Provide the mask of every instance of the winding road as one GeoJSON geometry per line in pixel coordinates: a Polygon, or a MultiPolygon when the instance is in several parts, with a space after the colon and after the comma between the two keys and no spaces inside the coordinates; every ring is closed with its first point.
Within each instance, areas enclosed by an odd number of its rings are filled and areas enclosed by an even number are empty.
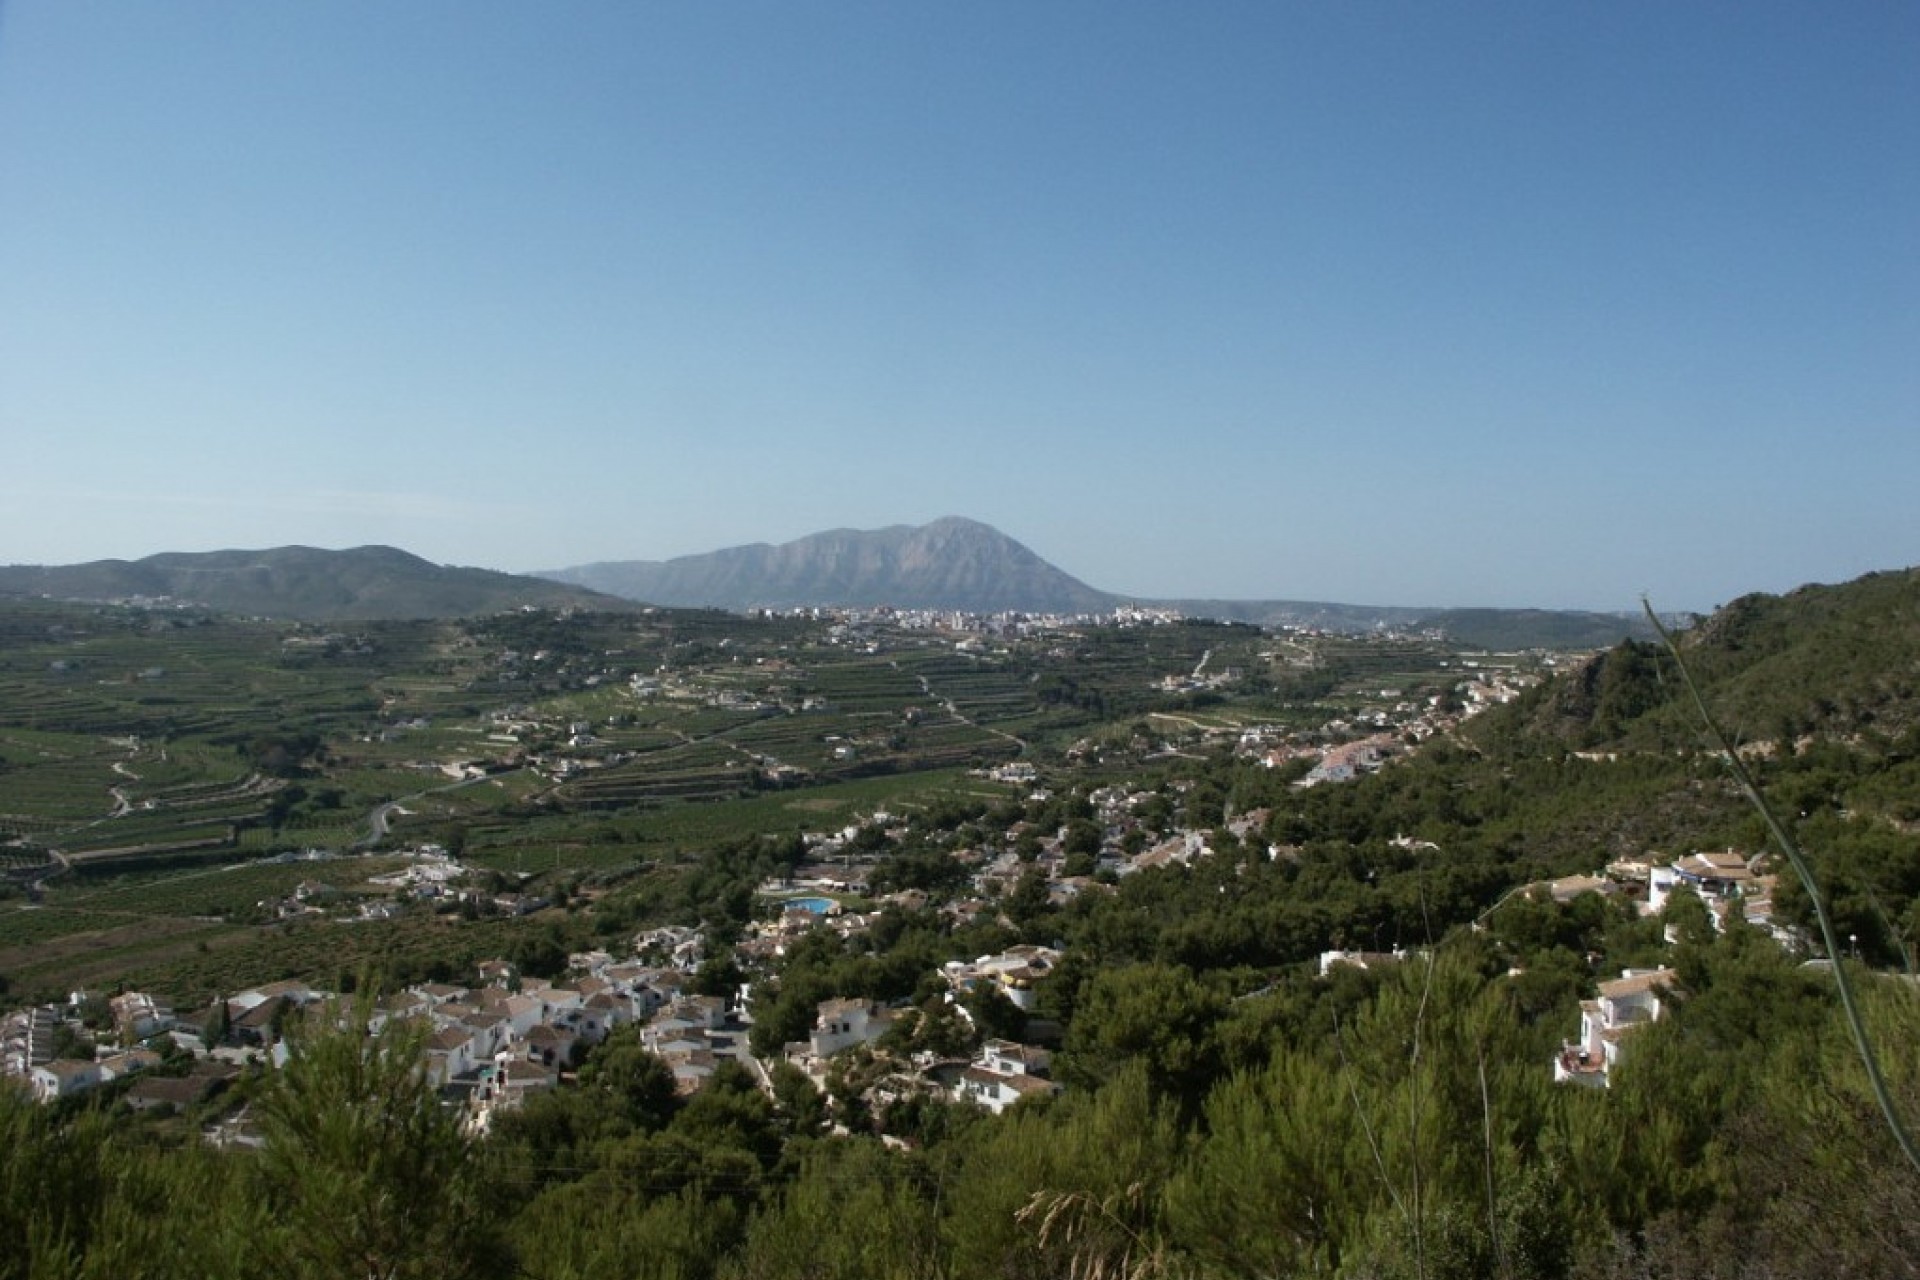
{"type": "Polygon", "coordinates": [[[368,833],[351,846],[356,849],[368,849],[385,839],[390,832],[392,816],[396,813],[406,813],[405,804],[508,776],[510,773],[484,774],[462,779],[440,786],[426,789],[380,804],[370,811],[367,818],[368,833]]]}

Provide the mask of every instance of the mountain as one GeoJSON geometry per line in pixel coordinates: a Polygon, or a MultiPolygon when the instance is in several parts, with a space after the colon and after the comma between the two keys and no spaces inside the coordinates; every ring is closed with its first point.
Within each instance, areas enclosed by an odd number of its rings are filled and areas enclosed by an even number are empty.
{"type": "Polygon", "coordinates": [[[135,561],[109,560],[66,566],[0,566],[0,596],[29,596],[87,600],[161,599],[229,612],[304,620],[360,620],[462,616],[497,612],[522,606],[630,609],[630,602],[541,579],[483,569],[440,566],[396,548],[375,545],[340,551],[293,546],[264,550],[227,550],[204,553],[163,553],[135,561]]]}
{"type": "Polygon", "coordinates": [[[1646,632],[1638,619],[1604,614],[1532,610],[1446,610],[1287,601],[1144,600],[1099,590],[1060,570],[1017,541],[980,522],[951,516],[923,526],[823,532],[780,545],[757,544],[663,561],[603,562],[529,576],[438,565],[392,547],[370,546],[338,551],[295,546],[267,550],[161,554],[134,561],[108,560],[68,566],[0,566],[0,595],[90,600],[163,599],[231,612],[310,620],[467,616],[526,606],[627,610],[634,604],[736,610],[817,606],[887,606],[987,613],[1081,614],[1106,612],[1126,603],[1170,608],[1192,617],[1360,633],[1382,627],[1440,630],[1459,643],[1493,649],[1600,648],[1646,632]]]}
{"type": "Polygon", "coordinates": [[[1093,588],[1048,563],[1024,545],[977,521],[950,516],[921,527],[895,526],[873,531],[837,529],[778,545],[756,544],[668,560],[604,562],[545,572],[544,577],[655,605],[740,610],[758,607],[865,606],[1063,614],[1105,612],[1127,602],[1173,609],[1189,616],[1273,626],[1306,626],[1352,633],[1384,627],[1440,630],[1459,643],[1495,649],[1605,647],[1625,637],[1650,634],[1638,618],[1567,611],[1382,607],[1299,601],[1141,600],[1093,588]]]}
{"type": "Polygon", "coordinates": [[[921,526],[894,526],[872,531],[836,529],[777,545],[760,543],[663,561],[605,562],[549,572],[544,577],[658,605],[733,609],[821,606],[888,606],[981,612],[1082,613],[1113,609],[1123,598],[1094,589],[1054,567],[1020,543],[982,523],[952,516],[921,526]]]}

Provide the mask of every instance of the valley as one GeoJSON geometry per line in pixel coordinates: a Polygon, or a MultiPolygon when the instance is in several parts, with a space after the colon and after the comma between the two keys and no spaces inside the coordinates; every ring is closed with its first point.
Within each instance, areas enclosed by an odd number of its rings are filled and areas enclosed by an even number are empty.
{"type": "MultiPolygon", "coordinates": [[[[389,1075],[363,1103],[413,1097],[429,1129],[461,1133],[435,1176],[525,1201],[489,1225],[442,1195],[416,1205],[400,1255],[451,1229],[458,1258],[567,1240],[563,1275],[618,1274],[594,1224],[647,1233],[677,1274],[735,1275],[799,1261],[781,1242],[844,1177],[886,1192],[906,1235],[835,1266],[850,1274],[992,1274],[1017,1258],[1051,1269],[1136,1264],[1142,1238],[1204,1274],[1248,1274],[1238,1257],[1301,1274],[1357,1257],[1392,1274],[1612,1275],[1609,1266],[1701,1266],[1719,1229],[1769,1231],[1773,1259],[1813,1258],[1779,1231],[1877,1265],[1865,1223],[1910,1193],[1868,1112],[1810,1127],[1786,1102],[1796,1055],[1846,1044],[1820,964],[1856,965],[1882,1030],[1913,1021],[1911,994],[1890,983],[1920,934],[1916,814],[1920,592],[1909,573],[1737,602],[1685,635],[1691,662],[1819,863],[1845,955],[1819,956],[1810,904],[1675,698],[1671,657],[1631,639],[1598,653],[1467,649],[1430,631],[1266,629],[1135,608],[1098,619],[883,609],[553,611],[332,624],[235,617],[202,609],[29,601],[0,608],[0,816],[9,837],[0,930],[9,1068],[44,1099],[23,1152],[91,1114],[155,1177],[254,1178],[228,1155],[167,1156],[185,1137],[285,1149],[301,1083],[337,1050],[314,1010],[349,1007],[389,1075]],[[1809,1233],[1797,1198],[1755,1199],[1733,1189],[1786,1161],[1837,1161],[1857,1186],[1809,1233]],[[1082,1205],[1134,1224],[1121,1236],[1062,1236],[1033,1217],[1082,1205]],[[638,1160],[650,1186],[593,1210],[579,1196],[638,1160]],[[1473,1158],[1491,1159],[1494,1226],[1449,1238],[1446,1214],[1487,1212],[1473,1158]],[[1723,1085],[1711,1104],[1677,1086],[1698,1077],[1723,1085]],[[1317,1196],[1356,1218],[1319,1225],[1317,1196]],[[1405,1205],[1419,1168],[1429,1207],[1405,1205]]],[[[1901,1107],[1920,1099],[1920,1069],[1898,1033],[1880,1041],[1901,1107]]],[[[1842,1053],[1820,1068],[1823,1089],[1858,1100],[1862,1077],[1842,1053]]]]}

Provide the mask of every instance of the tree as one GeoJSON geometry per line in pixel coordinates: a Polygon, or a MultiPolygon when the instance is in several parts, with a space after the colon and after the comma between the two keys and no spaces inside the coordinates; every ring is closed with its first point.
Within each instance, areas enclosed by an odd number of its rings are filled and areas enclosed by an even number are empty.
{"type": "Polygon", "coordinates": [[[1196,1105],[1220,1069],[1220,1057],[1213,1030],[1226,1011],[1225,999],[1183,967],[1157,964],[1139,964],[1103,970],[1084,989],[1067,1038],[1068,1057],[1063,1066],[1078,1083],[1101,1084],[1115,1077],[1123,1066],[1137,1061],[1154,1092],[1196,1105]]]}
{"type": "Polygon", "coordinates": [[[1179,1132],[1169,1107],[1157,1102],[1138,1064],[1126,1066],[1098,1095],[1070,1095],[1056,1108],[1017,1107],[997,1123],[978,1123],[961,1136],[962,1174],[945,1188],[943,1230],[952,1275],[1034,1280],[1050,1277],[1143,1277],[1167,1273],[1160,1194],[1178,1156],[1179,1132]]]}
{"type": "Polygon", "coordinates": [[[726,951],[705,960],[694,975],[693,987],[697,994],[732,1000],[745,981],[746,975],[732,951],[726,951]]]}
{"type": "Polygon", "coordinates": [[[501,1249],[474,1159],[424,1071],[424,1024],[389,1020],[376,1034],[365,1033],[371,1002],[361,999],[350,1010],[333,1004],[296,1028],[288,1042],[293,1055],[268,1086],[258,1105],[266,1146],[260,1171],[278,1228],[271,1241],[286,1274],[302,1277],[358,1277],[368,1280],[487,1275],[495,1268],[501,1249]]]}
{"type": "Polygon", "coordinates": [[[1050,917],[1051,913],[1047,875],[1038,866],[1031,866],[1024,871],[1005,901],[1006,914],[1025,935],[1038,932],[1038,927],[1050,917]]]}
{"type": "Polygon", "coordinates": [[[965,995],[963,1002],[975,1026],[983,1037],[1018,1041],[1025,1037],[1027,1014],[995,984],[980,983],[965,995]]]}
{"type": "Polygon", "coordinates": [[[939,1255],[934,1202],[912,1166],[873,1141],[845,1140],[811,1146],[794,1179],[752,1224],[742,1251],[739,1272],[744,1276],[806,1280],[825,1277],[881,1280],[945,1274],[939,1255]]]}
{"type": "Polygon", "coordinates": [[[1212,1092],[1205,1107],[1210,1140],[1196,1148],[1184,1171],[1169,1188],[1169,1209],[1176,1229],[1198,1256],[1234,1274],[1265,1275],[1338,1270],[1344,1220],[1364,1202],[1370,1171],[1356,1152],[1357,1126],[1345,1083],[1336,1071],[1307,1053],[1282,1051],[1264,1073],[1234,1078],[1212,1092]]]}
{"type": "Polygon", "coordinates": [[[36,1105],[10,1083],[0,1087],[0,1279],[13,1280],[34,1275],[85,1251],[94,1232],[109,1189],[106,1127],[96,1113],[69,1125],[58,1122],[50,1109],[36,1105]]]}
{"type": "Polygon", "coordinates": [[[819,1090],[805,1073],[784,1058],[775,1062],[770,1073],[771,1092],[778,1112],[796,1135],[811,1136],[824,1127],[827,1117],[826,1103],[819,1090]]]}
{"type": "Polygon", "coordinates": [[[1083,854],[1096,857],[1102,848],[1103,833],[1099,825],[1090,819],[1080,817],[1068,825],[1063,843],[1063,851],[1068,854],[1083,854]]]}
{"type": "Polygon", "coordinates": [[[1715,935],[1711,913],[1697,893],[1690,886],[1682,884],[1674,887],[1667,900],[1664,915],[1667,925],[1671,927],[1677,942],[1683,945],[1696,947],[1711,945],[1715,935]]]}
{"type": "Polygon", "coordinates": [[[653,1132],[664,1127],[674,1114],[677,1096],[675,1077],[666,1063],[644,1045],[637,1025],[630,1024],[619,1027],[593,1051],[579,1074],[582,1088],[597,1097],[635,1128],[653,1132]]]}

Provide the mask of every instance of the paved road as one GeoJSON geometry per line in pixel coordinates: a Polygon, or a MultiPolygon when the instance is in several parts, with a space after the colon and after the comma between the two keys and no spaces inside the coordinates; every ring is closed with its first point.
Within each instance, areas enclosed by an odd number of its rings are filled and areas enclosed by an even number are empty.
{"type": "Polygon", "coordinates": [[[432,796],[449,792],[507,776],[507,772],[466,778],[444,785],[419,791],[376,806],[368,815],[368,834],[354,843],[354,848],[365,849],[377,844],[389,834],[392,816],[397,812],[404,812],[404,805],[432,796]]]}

